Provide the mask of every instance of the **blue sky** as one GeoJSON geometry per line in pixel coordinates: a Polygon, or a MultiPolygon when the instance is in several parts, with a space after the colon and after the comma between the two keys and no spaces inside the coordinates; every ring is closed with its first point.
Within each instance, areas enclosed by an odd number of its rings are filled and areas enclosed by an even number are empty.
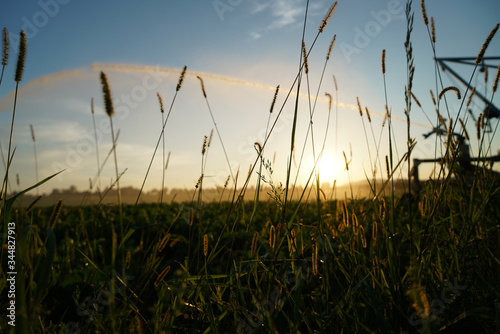
{"type": "MultiPolygon", "coordinates": [[[[42,187],[42,191],[74,185],[83,190],[97,171],[90,102],[94,98],[99,135],[99,153],[101,162],[111,147],[102,100],[99,71],[107,72],[115,104],[127,112],[115,116],[114,125],[120,132],[117,150],[120,171],[127,169],[120,182],[124,186],[140,186],[161,129],[161,120],[156,93],[160,92],[166,105],[171,104],[180,71],[184,65],[188,66],[188,75],[174,105],[166,130],[166,151],[172,153],[166,176],[166,187],[193,187],[200,174],[202,138],[214,128],[195,73],[204,77],[208,98],[235,174],[237,167],[244,176],[256,156],[252,143],[263,140],[274,87],[279,84],[282,88],[276,106],[280,107],[297,73],[305,5],[305,0],[135,1],[55,0],[25,1],[5,0],[0,6],[0,22],[12,33],[10,58],[0,90],[0,141],[6,155],[12,109],[18,32],[24,28],[28,36],[28,56],[20,92],[14,134],[16,152],[12,171],[20,175],[21,189],[36,182],[30,124],[35,128],[40,179],[63,167],[67,169],[59,178],[42,187]]],[[[356,109],[356,97],[372,111],[374,137],[379,138],[385,101],[380,65],[381,50],[387,49],[387,78],[388,100],[394,117],[404,118],[404,87],[406,80],[406,62],[403,45],[406,32],[403,0],[378,1],[340,1],[331,21],[316,43],[309,57],[309,89],[315,93],[318,88],[327,50],[333,35],[338,37],[323,79],[315,112],[314,127],[316,146],[322,144],[328,112],[325,91],[336,97],[332,76],[336,76],[338,87],[338,126],[332,114],[325,152],[334,174],[327,174],[326,167],[322,167],[325,182],[347,182],[342,153],[352,151],[351,176],[353,180],[363,179],[371,169],[362,122],[356,109]]],[[[475,57],[489,32],[499,22],[500,4],[496,1],[427,1],[427,14],[436,20],[437,55],[442,57],[459,56],[475,57]]],[[[421,14],[419,0],[413,3],[415,19],[412,37],[416,68],[414,92],[433,121],[435,114],[428,90],[435,88],[433,55],[421,14]]],[[[288,156],[293,105],[290,100],[287,104],[266,149],[265,158],[272,160],[276,152],[274,182],[283,182],[288,156]]],[[[206,182],[210,185],[222,185],[229,172],[219,140],[215,135],[207,159],[206,182]]],[[[429,131],[430,124],[419,108],[412,106],[412,135],[418,142],[415,155],[424,158],[434,155],[434,139],[423,140],[421,134],[429,131]]],[[[310,48],[330,1],[310,1],[305,43],[310,48]]],[[[308,124],[308,98],[301,98],[296,158],[299,159],[308,124]]],[[[146,189],[159,188],[161,181],[161,153],[155,161],[146,189]]],[[[490,69],[488,85],[484,85],[484,75],[478,72],[472,82],[490,97],[495,69],[490,69]]],[[[405,151],[406,123],[394,121],[399,154],[405,151]]],[[[102,173],[102,184],[108,185],[114,176],[114,166],[109,162],[102,173]]],[[[496,36],[485,55],[500,56],[500,38],[496,36]]],[[[310,171],[312,156],[308,140],[304,171],[310,171]]],[[[469,80],[473,67],[453,67],[469,80]]],[[[443,74],[444,85],[456,85],[464,93],[465,88],[443,74]]],[[[371,131],[365,118],[371,154],[375,154],[371,131]]],[[[451,115],[458,110],[458,102],[450,100],[451,115]]],[[[381,156],[387,154],[387,142],[381,142],[381,156]]],[[[493,154],[499,149],[498,139],[493,141],[493,154]]],[[[469,121],[469,132],[474,133],[473,121],[469,121]]],[[[307,94],[305,80],[300,93],[307,94]]],[[[471,141],[471,148],[477,150],[477,142],[471,141]]],[[[298,178],[303,181],[307,178],[305,173],[298,178]]]]}

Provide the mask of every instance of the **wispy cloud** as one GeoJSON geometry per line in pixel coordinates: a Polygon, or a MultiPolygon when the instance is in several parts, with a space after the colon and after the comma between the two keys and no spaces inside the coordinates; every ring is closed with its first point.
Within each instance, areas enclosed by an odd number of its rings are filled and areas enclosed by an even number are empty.
{"type": "MultiPolygon", "coordinates": [[[[55,124],[50,124],[47,122],[40,122],[36,129],[36,134],[37,140],[54,143],[73,143],[86,138],[84,135],[86,129],[82,125],[75,121],[59,121],[55,124]]],[[[24,137],[28,138],[28,134],[24,137]]]]}
{"type": "Polygon", "coordinates": [[[261,12],[268,8],[271,4],[270,0],[265,3],[260,2],[260,1],[257,0],[252,3],[253,8],[251,10],[251,14],[256,14],[261,12]]]}
{"type": "Polygon", "coordinates": [[[262,37],[262,34],[254,31],[250,32],[250,39],[252,40],[256,40],[262,37]]]}
{"type": "Polygon", "coordinates": [[[277,0],[273,2],[271,7],[272,15],[274,19],[272,23],[266,28],[270,30],[280,29],[295,24],[303,14],[304,10],[304,6],[303,1],[299,0],[277,0]]]}
{"type": "MultiPolygon", "coordinates": [[[[252,4],[251,14],[253,15],[265,13],[269,13],[271,18],[271,22],[265,26],[256,28],[250,32],[251,39],[257,39],[261,37],[267,32],[300,25],[302,23],[306,2],[303,0],[275,0],[267,1],[255,0],[252,4]]],[[[314,16],[321,13],[326,5],[322,2],[316,2],[312,1],[309,6],[309,16],[314,16]]]]}

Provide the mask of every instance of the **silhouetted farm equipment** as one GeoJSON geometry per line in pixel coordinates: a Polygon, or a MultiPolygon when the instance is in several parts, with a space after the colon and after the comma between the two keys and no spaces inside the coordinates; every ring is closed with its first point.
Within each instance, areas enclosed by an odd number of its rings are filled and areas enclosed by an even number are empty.
{"type": "MultiPolygon", "coordinates": [[[[477,171],[484,172],[486,167],[492,172],[491,168],[494,163],[500,161],[500,154],[487,156],[489,150],[479,150],[479,157],[471,157],[468,140],[463,133],[452,132],[441,124],[425,135],[424,133],[424,138],[427,138],[433,134],[446,137],[446,152],[444,156],[440,157],[425,159],[413,158],[413,167],[412,171],[413,179],[417,191],[420,190],[420,183],[419,166],[424,163],[432,163],[442,165],[446,164],[449,170],[453,172],[457,178],[459,176],[469,185],[476,176],[477,171]],[[480,156],[482,152],[485,156],[480,156]]],[[[475,65],[475,57],[454,57],[450,58],[435,58],[435,60],[442,70],[450,74],[461,83],[470,91],[472,90],[471,84],[466,81],[449,66],[446,62],[450,62],[468,65],[475,65]]],[[[476,90],[472,93],[485,104],[482,114],[482,120],[478,120],[484,123],[484,133],[492,132],[491,121],[492,118],[500,118],[500,110],[488,99],[476,90]]],[[[479,66],[480,71],[484,72],[489,68],[497,68],[498,65],[487,64],[485,61],[500,60],[500,57],[484,57],[483,61],[479,66]]],[[[466,110],[477,125],[478,121],[471,109],[466,110]]]]}

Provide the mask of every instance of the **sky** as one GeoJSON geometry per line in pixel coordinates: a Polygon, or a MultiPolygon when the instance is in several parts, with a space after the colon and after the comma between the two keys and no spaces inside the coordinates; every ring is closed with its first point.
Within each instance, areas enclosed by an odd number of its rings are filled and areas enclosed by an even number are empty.
{"type": "MultiPolygon", "coordinates": [[[[110,85],[116,113],[113,117],[114,132],[120,131],[116,149],[121,186],[141,187],[163,126],[157,93],[163,97],[166,115],[172,106],[165,129],[165,155],[171,154],[165,175],[165,187],[193,189],[205,164],[205,186],[222,186],[228,175],[239,173],[240,186],[257,157],[254,142],[264,143],[268,121],[276,124],[264,149],[264,159],[271,161],[273,173],[264,171],[267,180],[284,184],[289,156],[296,87],[285,104],[285,99],[298,73],[306,4],[305,0],[136,1],[56,0],[25,1],[5,0],[0,3],[0,21],[10,34],[10,56],[0,88],[0,139],[4,160],[7,153],[15,90],[14,78],[20,29],[28,36],[26,64],[19,90],[13,138],[15,154],[9,179],[13,190],[23,189],[60,170],[65,171],[38,189],[42,192],[73,186],[85,191],[97,172],[97,153],[102,164],[112,147],[109,119],[105,112],[98,73],[105,72],[110,85]],[[202,142],[215,128],[214,121],[217,125],[208,152],[202,161],[202,142]],[[185,65],[188,70],[181,89],[175,96],[179,75],[185,65]],[[281,87],[272,115],[269,111],[276,85],[281,87]],[[205,101],[197,75],[203,78],[207,96],[205,101]],[[30,124],[35,132],[37,172],[30,124]],[[94,102],[95,131],[91,111],[92,98],[94,102]],[[14,177],[19,174],[19,186],[14,177]]],[[[302,80],[299,102],[294,165],[298,164],[305,145],[303,163],[297,179],[302,184],[307,181],[321,146],[325,143],[320,170],[321,181],[340,184],[363,179],[370,175],[378,146],[382,163],[377,163],[378,175],[384,167],[383,159],[388,152],[387,127],[382,128],[386,101],[381,65],[381,51],[386,49],[386,73],[387,103],[392,112],[397,156],[402,157],[406,146],[405,100],[404,93],[407,76],[404,43],[406,35],[405,2],[397,0],[372,1],[366,0],[340,1],[331,21],[316,41],[308,56],[309,72],[302,80]],[[372,122],[360,117],[357,107],[357,96],[362,106],[370,110],[372,122]],[[335,34],[337,38],[329,60],[324,64],[328,47],[335,34]],[[332,95],[334,103],[329,113],[326,91],[332,95]],[[346,172],[343,151],[351,162],[346,172]],[[313,108],[312,134],[307,135],[313,108]]],[[[476,57],[490,31],[500,20],[500,3],[496,1],[426,1],[427,15],[435,20],[437,57],[476,57]]],[[[435,66],[427,29],[423,22],[419,1],[413,1],[414,22],[411,36],[415,69],[413,92],[421,103],[423,111],[413,103],[411,113],[411,136],[417,140],[414,157],[433,158],[436,152],[435,137],[422,138],[435,124],[436,117],[429,90],[436,92],[435,66]]],[[[309,52],[325,14],[333,2],[313,0],[309,2],[304,42],[309,52]]],[[[161,188],[164,145],[161,141],[145,185],[146,190],[161,188]]],[[[471,82],[478,90],[491,99],[491,86],[496,70],[491,67],[486,84],[483,73],[477,70],[471,82]]],[[[116,176],[112,156],[101,171],[100,187],[110,186],[116,176]]],[[[467,125],[472,153],[478,151],[474,122],[469,118],[467,125]]],[[[485,56],[500,56],[500,36],[494,36],[485,56]]],[[[447,92],[450,115],[456,118],[461,102],[447,92]]],[[[466,81],[472,77],[473,66],[451,65],[466,81]]],[[[446,73],[441,73],[443,86],[456,85],[464,95],[466,88],[446,73]]],[[[474,99],[471,105],[476,116],[485,108],[481,101],[474,99]]],[[[492,138],[492,155],[500,149],[498,138],[492,138]]],[[[497,67],[498,59],[486,63],[497,67]]],[[[493,97],[494,104],[499,105],[498,97],[493,97]]]]}

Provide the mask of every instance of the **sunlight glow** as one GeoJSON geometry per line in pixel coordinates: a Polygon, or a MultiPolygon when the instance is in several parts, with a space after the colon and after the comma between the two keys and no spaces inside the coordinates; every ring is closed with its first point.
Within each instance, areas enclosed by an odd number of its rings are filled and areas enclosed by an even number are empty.
{"type": "Polygon", "coordinates": [[[326,182],[331,183],[340,176],[340,174],[342,171],[342,166],[340,162],[332,155],[325,153],[322,157],[318,168],[321,182],[326,182]]]}

